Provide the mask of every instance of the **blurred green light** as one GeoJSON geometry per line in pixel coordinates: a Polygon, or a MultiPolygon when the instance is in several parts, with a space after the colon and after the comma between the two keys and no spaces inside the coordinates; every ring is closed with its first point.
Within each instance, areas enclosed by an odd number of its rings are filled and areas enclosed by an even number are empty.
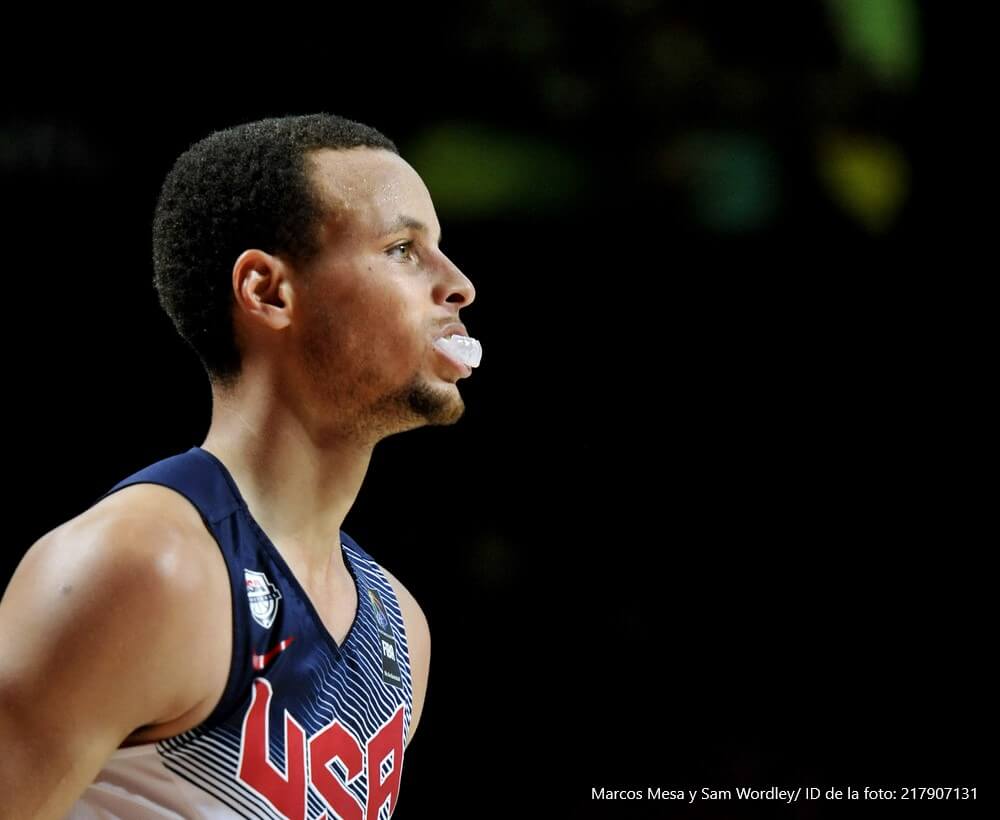
{"type": "Polygon", "coordinates": [[[404,154],[426,183],[441,214],[455,216],[493,216],[506,213],[545,211],[563,207],[577,195],[585,184],[587,168],[566,150],[533,137],[497,132],[487,128],[460,124],[440,124],[427,131],[407,146],[404,154]]]}
{"type": "Polygon", "coordinates": [[[887,85],[908,84],[914,81],[919,72],[921,47],[918,14],[914,0],[827,0],[827,6],[833,18],[842,47],[849,58],[869,66],[877,78],[887,85]]]}

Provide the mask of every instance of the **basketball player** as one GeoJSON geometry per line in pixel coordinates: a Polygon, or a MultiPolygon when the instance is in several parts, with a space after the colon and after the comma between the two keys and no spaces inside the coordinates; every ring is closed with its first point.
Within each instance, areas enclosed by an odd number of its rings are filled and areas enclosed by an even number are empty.
{"type": "MultiPolygon", "coordinates": [[[[440,228],[428,190],[386,137],[367,126],[326,114],[265,120],[214,133],[181,155],[163,184],[154,219],[154,280],[162,305],[205,366],[214,396],[210,429],[201,445],[158,461],[116,484],[83,513],[46,534],[27,551],[0,604],[0,736],[4,818],[388,818],[397,804],[404,751],[418,724],[427,683],[430,645],[428,623],[410,592],[340,528],[362,485],[375,444],[391,434],[429,424],[452,425],[465,410],[457,384],[478,361],[458,314],[476,295],[472,284],[439,248],[440,228]]],[[[454,478],[458,457],[445,451],[429,470],[436,479],[454,478]]]]}

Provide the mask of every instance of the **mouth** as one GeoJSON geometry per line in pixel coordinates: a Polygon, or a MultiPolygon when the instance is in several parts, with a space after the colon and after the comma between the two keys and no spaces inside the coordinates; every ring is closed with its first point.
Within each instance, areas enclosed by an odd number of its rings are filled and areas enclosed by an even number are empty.
{"type": "Polygon", "coordinates": [[[439,332],[435,337],[435,340],[449,337],[454,335],[458,335],[468,337],[468,332],[462,323],[455,322],[442,327],[439,332]]]}

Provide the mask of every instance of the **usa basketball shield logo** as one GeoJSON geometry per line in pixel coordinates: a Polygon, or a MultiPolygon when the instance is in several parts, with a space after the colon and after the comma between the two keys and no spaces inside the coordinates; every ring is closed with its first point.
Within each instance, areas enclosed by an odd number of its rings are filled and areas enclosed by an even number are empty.
{"type": "Polygon", "coordinates": [[[272,625],[276,617],[281,594],[277,587],[271,583],[264,573],[245,569],[244,572],[249,605],[252,617],[262,628],[269,629],[272,625]]]}

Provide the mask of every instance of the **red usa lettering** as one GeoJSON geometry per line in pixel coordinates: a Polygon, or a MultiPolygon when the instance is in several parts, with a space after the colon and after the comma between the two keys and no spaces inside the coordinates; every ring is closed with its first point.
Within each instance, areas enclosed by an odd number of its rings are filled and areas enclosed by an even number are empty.
{"type": "MultiPolygon", "coordinates": [[[[285,772],[281,771],[271,762],[268,751],[270,736],[269,709],[273,691],[267,679],[259,678],[254,681],[251,704],[245,716],[242,730],[238,778],[282,816],[291,820],[306,820],[307,791],[311,786],[340,820],[376,820],[381,809],[388,803],[390,816],[397,804],[403,751],[403,732],[404,714],[402,704],[370,739],[365,751],[357,738],[336,719],[307,739],[304,729],[286,709],[284,715],[285,772]],[[367,772],[367,804],[363,807],[354,794],[347,788],[363,771],[367,772]],[[329,765],[338,759],[348,774],[344,783],[329,765]],[[391,771],[383,778],[381,774],[382,764],[392,755],[391,771]]],[[[325,812],[318,820],[328,820],[325,812]]]]}

